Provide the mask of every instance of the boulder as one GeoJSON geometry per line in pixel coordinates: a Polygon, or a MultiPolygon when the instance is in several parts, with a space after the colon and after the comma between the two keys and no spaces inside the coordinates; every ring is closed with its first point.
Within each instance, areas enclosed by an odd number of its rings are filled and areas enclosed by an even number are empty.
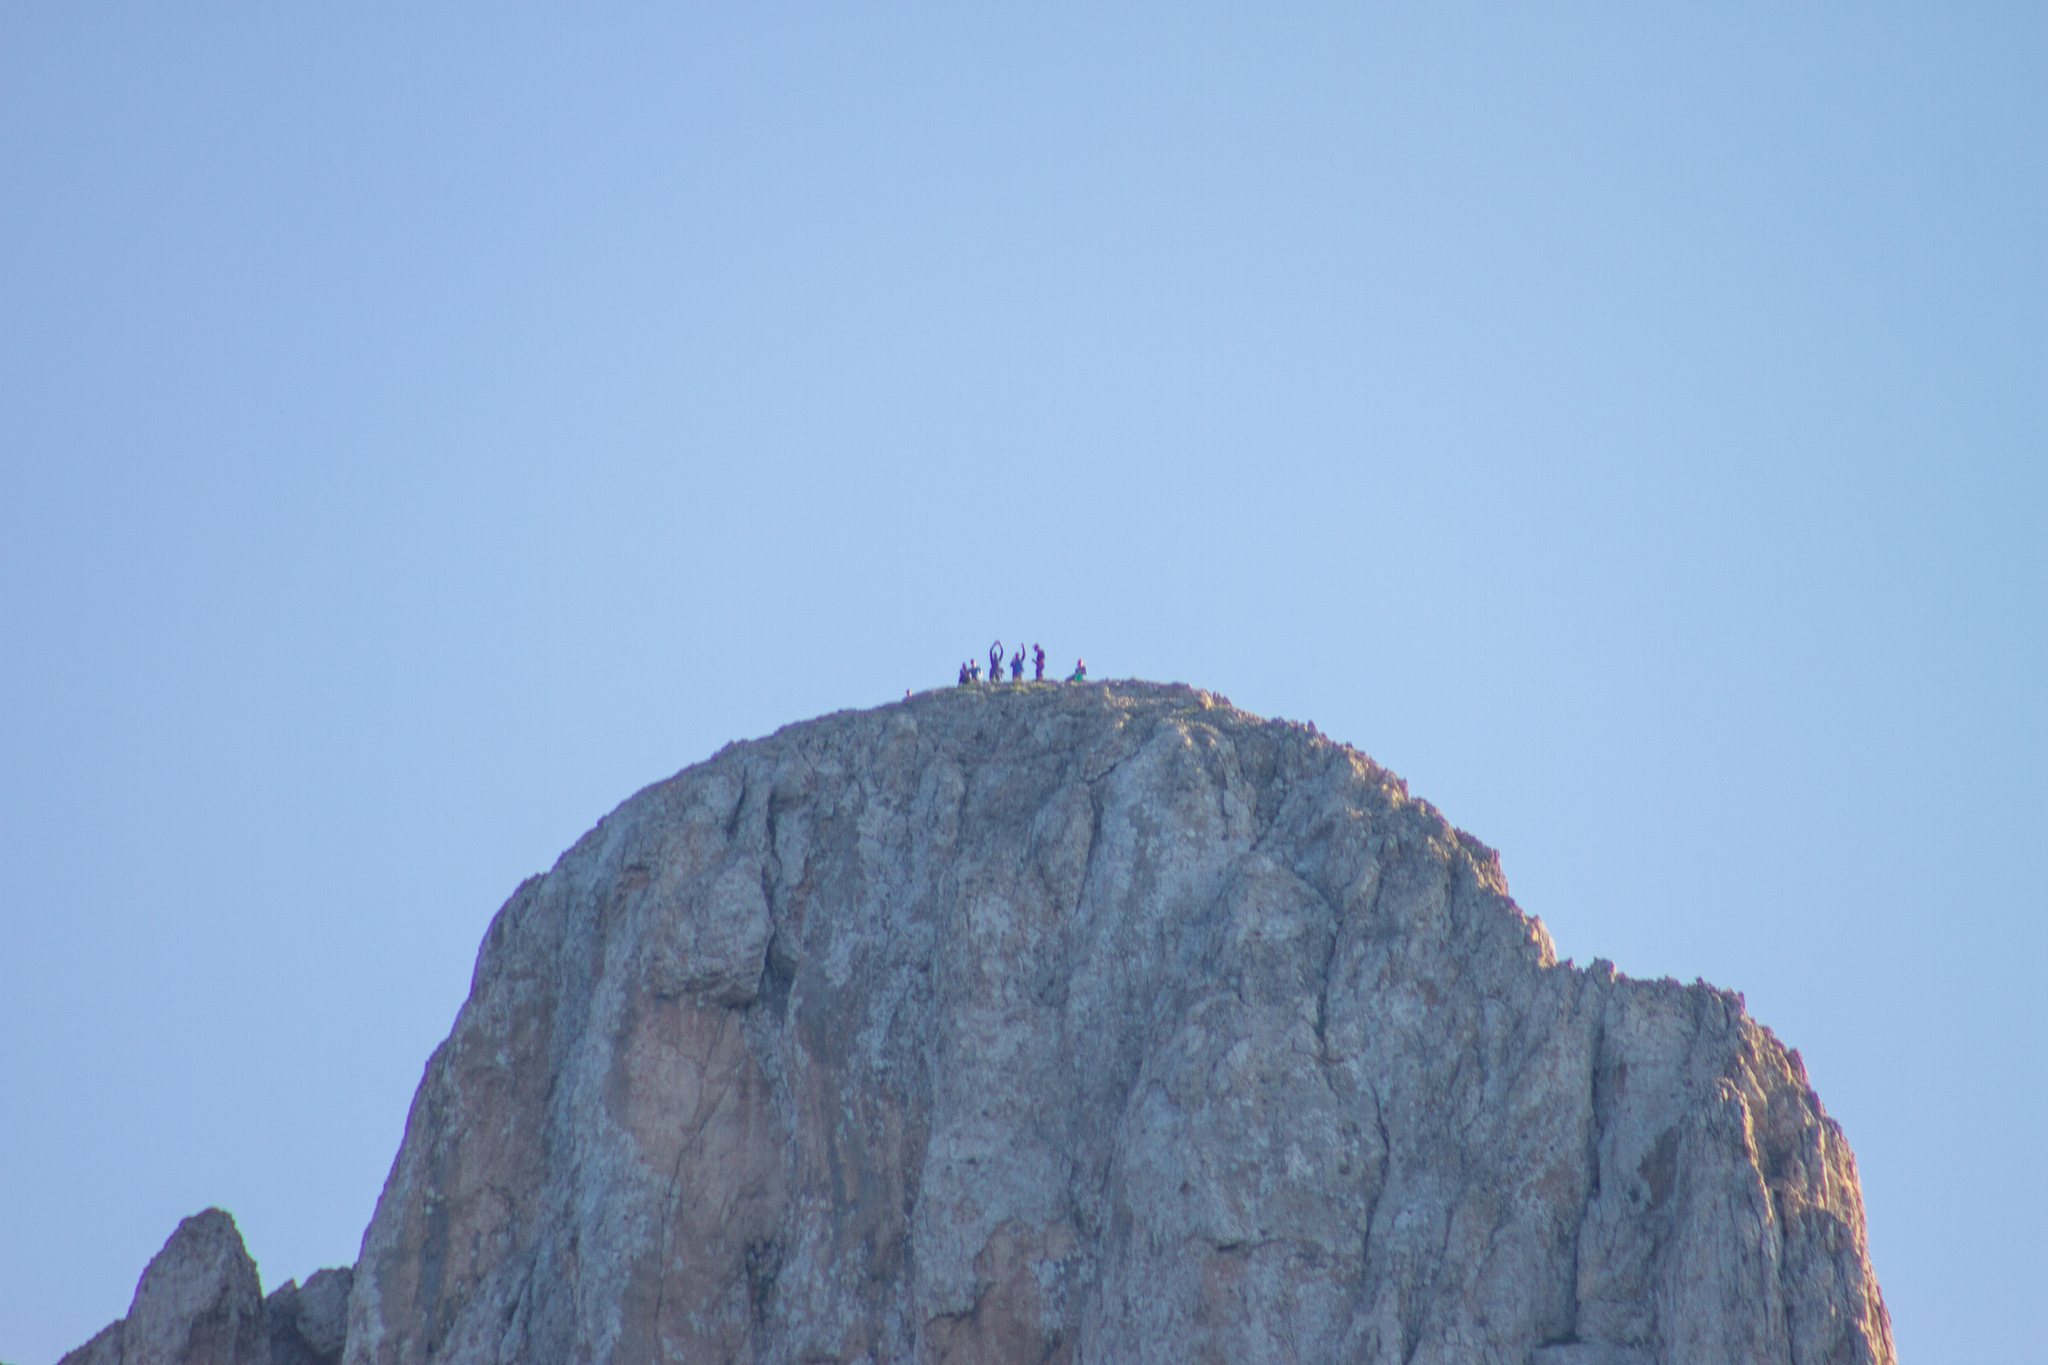
{"type": "Polygon", "coordinates": [[[318,1270],[302,1288],[290,1280],[265,1300],[266,1365],[338,1365],[345,1339],[347,1301],[353,1276],[352,1268],[318,1270]]]}

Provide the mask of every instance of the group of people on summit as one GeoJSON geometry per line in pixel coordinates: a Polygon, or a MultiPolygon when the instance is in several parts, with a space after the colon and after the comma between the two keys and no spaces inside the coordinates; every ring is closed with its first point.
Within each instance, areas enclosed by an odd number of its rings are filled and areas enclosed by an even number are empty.
{"type": "MultiPolygon", "coordinates": [[[[988,653],[988,682],[999,685],[1003,681],[1004,645],[999,639],[992,643],[988,653]]],[[[1022,684],[1026,657],[1024,648],[1020,643],[1008,661],[1009,679],[1012,684],[1022,684]]],[[[980,683],[983,677],[980,661],[971,659],[960,666],[959,685],[963,687],[980,683]]],[[[1047,656],[1042,645],[1034,644],[1031,651],[1035,682],[1043,683],[1047,656]]],[[[1077,660],[1075,671],[1065,681],[1072,683],[1086,681],[1087,671],[1085,660],[1077,660]]]]}

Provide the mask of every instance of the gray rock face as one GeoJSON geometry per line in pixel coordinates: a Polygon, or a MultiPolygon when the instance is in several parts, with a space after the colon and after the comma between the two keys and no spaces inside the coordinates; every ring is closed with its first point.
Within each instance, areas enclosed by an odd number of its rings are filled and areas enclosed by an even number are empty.
{"type": "Polygon", "coordinates": [[[1509,900],[1495,856],[1358,753],[1184,687],[967,688],[791,727],[640,792],[507,903],[485,938],[467,1005],[429,1066],[354,1276],[344,1357],[352,1365],[443,1361],[1366,1362],[1383,1365],[1891,1362],[1889,1326],[1868,1260],[1853,1156],[1791,1055],[1727,993],[1557,964],[1546,932],[1509,900]]]}
{"type": "Polygon", "coordinates": [[[266,1365],[337,1365],[345,1342],[347,1305],[353,1278],[352,1268],[318,1270],[302,1288],[290,1280],[265,1300],[266,1365]]]}
{"type": "Polygon", "coordinates": [[[231,1216],[219,1209],[210,1209],[184,1220],[144,1272],[125,1319],[110,1326],[82,1348],[67,1355],[59,1365],[264,1365],[263,1305],[257,1273],[231,1216]]]}
{"type": "Polygon", "coordinates": [[[257,1270],[230,1215],[216,1207],[186,1219],[146,1269],[125,1319],[115,1322],[82,1347],[66,1355],[59,1365],[335,1365],[341,1357],[352,1269],[322,1270],[302,1289],[290,1281],[267,1299],[262,1298],[257,1270]]]}
{"type": "Polygon", "coordinates": [[[125,1318],[113,1322],[94,1337],[85,1345],[66,1354],[58,1365],[121,1365],[125,1332],[125,1318]]]}

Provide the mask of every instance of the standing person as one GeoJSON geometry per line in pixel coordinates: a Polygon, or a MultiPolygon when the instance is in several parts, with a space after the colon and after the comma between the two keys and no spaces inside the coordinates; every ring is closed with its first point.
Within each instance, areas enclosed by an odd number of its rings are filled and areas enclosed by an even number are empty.
{"type": "Polygon", "coordinates": [[[1084,659],[1077,659],[1075,672],[1066,680],[1070,683],[1077,683],[1086,681],[1087,673],[1087,667],[1084,659]]]}
{"type": "Polygon", "coordinates": [[[969,666],[965,661],[959,666],[958,683],[959,686],[964,687],[969,684],[969,666]]]}
{"type": "Polygon", "coordinates": [[[1034,644],[1033,649],[1034,673],[1034,681],[1042,683],[1044,679],[1044,672],[1046,660],[1046,654],[1041,644],[1034,644]]]}
{"type": "Polygon", "coordinates": [[[980,664],[978,660],[970,660],[966,667],[968,681],[972,684],[978,684],[981,679],[980,664]]]}
{"type": "Polygon", "coordinates": [[[1010,675],[1012,684],[1021,684],[1025,657],[1024,647],[1020,643],[1010,660],[1010,675]]]}
{"type": "Polygon", "coordinates": [[[998,638],[991,646],[989,652],[989,680],[992,685],[1001,683],[1002,678],[1002,665],[1004,654],[1003,644],[998,638]]]}

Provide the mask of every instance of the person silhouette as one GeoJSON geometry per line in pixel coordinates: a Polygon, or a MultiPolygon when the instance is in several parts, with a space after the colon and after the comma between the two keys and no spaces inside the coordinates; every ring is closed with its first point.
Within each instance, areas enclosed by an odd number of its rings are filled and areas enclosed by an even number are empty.
{"type": "Polygon", "coordinates": [[[1020,643],[1009,662],[1011,682],[1015,684],[1020,684],[1022,679],[1024,664],[1024,648],[1020,643]]]}
{"type": "Polygon", "coordinates": [[[971,659],[966,666],[968,681],[973,684],[978,684],[981,680],[981,671],[979,662],[971,659]]]}
{"type": "Polygon", "coordinates": [[[959,666],[958,681],[958,685],[964,687],[968,685],[970,681],[968,663],[964,662],[959,666]]]}
{"type": "Polygon", "coordinates": [[[1004,647],[1002,642],[998,639],[991,645],[988,656],[989,662],[989,681],[993,684],[999,684],[1002,679],[1002,665],[1004,654],[1004,647]]]}
{"type": "Polygon", "coordinates": [[[1086,681],[1087,675],[1087,667],[1084,659],[1077,659],[1075,672],[1066,680],[1070,683],[1077,683],[1086,681]]]}
{"type": "Polygon", "coordinates": [[[1034,681],[1043,683],[1046,658],[1046,654],[1041,644],[1034,644],[1033,648],[1034,674],[1034,681]]]}

